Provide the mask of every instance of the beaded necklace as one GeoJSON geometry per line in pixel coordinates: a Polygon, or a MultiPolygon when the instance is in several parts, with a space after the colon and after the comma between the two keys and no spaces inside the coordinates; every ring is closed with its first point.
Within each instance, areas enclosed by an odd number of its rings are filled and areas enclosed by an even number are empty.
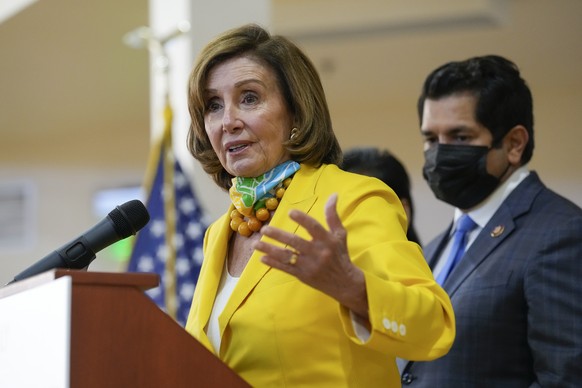
{"type": "Polygon", "coordinates": [[[275,196],[258,201],[252,210],[251,215],[247,217],[241,213],[235,208],[230,215],[231,220],[230,225],[231,229],[236,232],[245,237],[251,236],[254,232],[258,232],[266,221],[267,222],[271,217],[271,212],[274,212],[277,208],[280,202],[292,180],[292,177],[289,177],[274,188],[275,196]]]}

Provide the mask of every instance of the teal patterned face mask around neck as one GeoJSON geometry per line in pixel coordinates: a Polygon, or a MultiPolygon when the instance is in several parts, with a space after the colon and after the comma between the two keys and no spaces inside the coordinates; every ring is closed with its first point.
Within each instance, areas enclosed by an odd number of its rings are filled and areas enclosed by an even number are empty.
{"type": "Polygon", "coordinates": [[[232,186],[229,191],[231,200],[238,211],[243,215],[248,216],[252,215],[254,206],[260,201],[266,198],[274,196],[273,190],[277,187],[287,178],[293,175],[300,168],[300,164],[291,160],[283,163],[268,171],[262,175],[257,177],[236,177],[232,179],[232,186]]]}

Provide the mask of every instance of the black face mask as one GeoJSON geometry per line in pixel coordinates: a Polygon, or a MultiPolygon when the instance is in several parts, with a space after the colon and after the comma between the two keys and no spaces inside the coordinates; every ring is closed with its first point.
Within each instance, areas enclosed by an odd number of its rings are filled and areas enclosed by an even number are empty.
{"type": "Polygon", "coordinates": [[[485,199],[498,187],[500,180],[486,171],[486,159],[490,148],[486,146],[475,146],[440,144],[425,151],[425,164],[423,168],[423,175],[436,197],[441,200],[460,209],[468,209],[474,207],[485,199]]]}

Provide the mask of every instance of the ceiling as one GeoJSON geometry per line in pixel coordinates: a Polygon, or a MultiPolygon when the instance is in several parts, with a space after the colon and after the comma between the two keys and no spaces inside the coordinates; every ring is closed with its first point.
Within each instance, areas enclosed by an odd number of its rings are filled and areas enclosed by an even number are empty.
{"type": "MultiPolygon", "coordinates": [[[[415,99],[423,77],[433,68],[445,61],[494,52],[513,58],[537,84],[551,88],[572,87],[575,83],[581,88],[582,42],[582,3],[578,0],[470,0],[417,1],[413,4],[403,0],[273,0],[273,28],[278,32],[292,37],[305,49],[320,71],[339,132],[346,130],[365,115],[377,112],[379,125],[388,105],[397,110],[415,99]]],[[[147,158],[149,123],[149,68],[147,51],[128,48],[122,42],[123,35],[134,28],[148,24],[147,0],[104,0],[87,2],[68,0],[41,0],[0,24],[0,137],[0,163],[26,163],[28,152],[45,159],[48,164],[70,163],[71,157],[80,162],[123,163],[143,166],[147,158]],[[128,148],[144,149],[138,156],[127,161],[128,148]]],[[[376,132],[368,135],[372,141],[376,132]]]]}
{"type": "MultiPolygon", "coordinates": [[[[134,28],[148,23],[147,0],[99,1],[43,0],[35,3],[0,25],[0,132],[4,146],[0,146],[4,155],[1,159],[18,159],[17,153],[24,153],[25,144],[46,157],[48,163],[65,162],[76,155],[81,164],[83,160],[110,157],[112,162],[121,161],[129,143],[143,146],[147,153],[149,126],[149,68],[147,51],[127,48],[122,41],[122,36],[134,28]]],[[[145,163],[143,158],[136,163],[145,163]]]]}

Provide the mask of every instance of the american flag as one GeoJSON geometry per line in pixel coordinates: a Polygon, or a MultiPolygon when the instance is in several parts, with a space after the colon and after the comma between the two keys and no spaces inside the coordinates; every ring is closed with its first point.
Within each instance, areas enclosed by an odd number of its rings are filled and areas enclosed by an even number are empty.
{"type": "MultiPolygon", "coordinates": [[[[202,210],[182,169],[172,150],[170,125],[166,125],[165,132],[159,145],[153,149],[150,166],[153,173],[149,174],[145,184],[149,196],[146,202],[146,206],[150,214],[150,222],[137,234],[128,268],[129,272],[152,272],[160,275],[160,285],[146,292],[159,307],[183,326],[186,322],[203,257],[202,249],[204,233],[207,227],[202,210]]],[[[171,120],[171,112],[166,107],[167,122],[171,120]]]]}

